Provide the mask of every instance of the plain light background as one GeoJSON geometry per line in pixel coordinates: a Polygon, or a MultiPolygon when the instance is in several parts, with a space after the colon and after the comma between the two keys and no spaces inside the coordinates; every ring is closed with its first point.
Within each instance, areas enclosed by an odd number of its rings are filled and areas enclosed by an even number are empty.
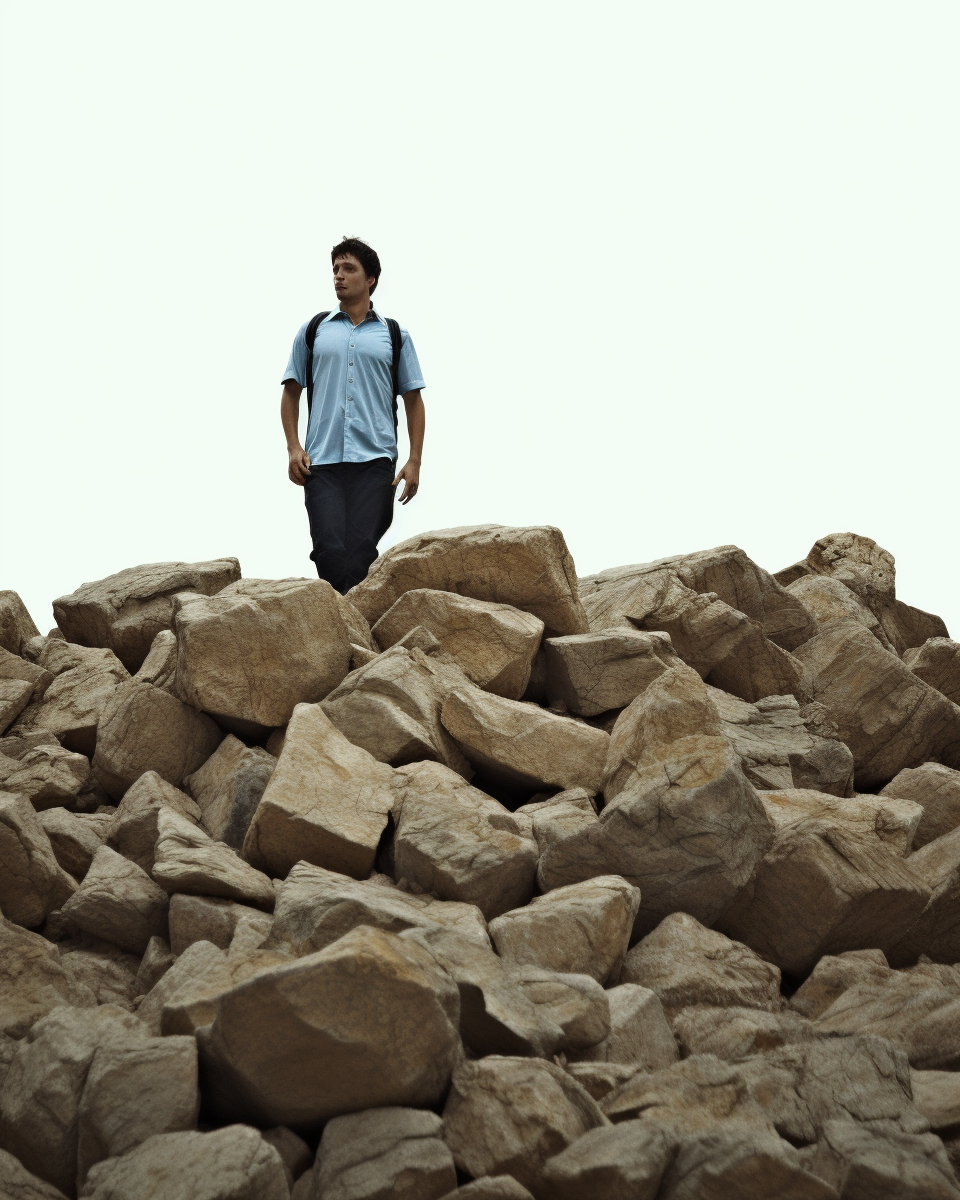
{"type": "Polygon", "coordinates": [[[960,627],[957,552],[958,398],[960,7],[952,0],[668,0],[628,2],[365,0],[363,4],[180,0],[9,0],[1,6],[0,364],[2,463],[0,586],[19,590],[43,631],[52,623],[50,600],[84,582],[141,562],[236,555],[251,578],[312,574],[302,492],[290,483],[278,412],[281,376],[295,329],[316,310],[333,306],[328,249],[346,233],[370,240],[385,265],[377,305],[412,331],[427,381],[427,435],[420,496],[398,514],[384,546],[425,529],[487,522],[559,525],[581,573],[734,542],[771,571],[801,558],[820,535],[848,529],[873,537],[898,557],[898,595],[960,627]]]}

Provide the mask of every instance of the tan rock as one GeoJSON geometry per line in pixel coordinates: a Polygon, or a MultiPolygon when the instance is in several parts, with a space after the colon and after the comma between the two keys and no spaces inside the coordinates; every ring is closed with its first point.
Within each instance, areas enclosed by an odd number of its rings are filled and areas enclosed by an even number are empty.
{"type": "Polygon", "coordinates": [[[901,1133],[885,1130],[881,1132],[848,1120],[839,1119],[828,1123],[809,1160],[810,1168],[836,1189],[836,1193],[844,1197],[867,1197],[896,1196],[898,1200],[955,1200],[960,1194],[952,1167],[940,1139],[930,1133],[901,1133]]]}
{"type": "Polygon", "coordinates": [[[18,594],[11,590],[0,590],[0,647],[16,655],[20,654],[24,643],[35,637],[39,636],[39,632],[18,594]]]}
{"type": "Polygon", "coordinates": [[[532,896],[538,859],[536,843],[520,835],[520,824],[504,806],[471,786],[452,770],[437,763],[423,762],[399,769],[401,796],[394,841],[395,874],[441,899],[476,904],[488,921],[526,903],[532,896]]]}
{"type": "Polygon", "coordinates": [[[908,1058],[911,1066],[918,1069],[957,1069],[960,1064],[960,983],[954,968],[925,964],[903,971],[891,971],[879,987],[874,981],[856,983],[844,991],[816,1021],[817,1029],[828,1034],[871,1034],[890,1043],[908,1058]]]}
{"type": "Polygon", "coordinates": [[[275,757],[260,747],[249,747],[232,735],[228,735],[200,769],[185,779],[185,786],[202,811],[201,825],[210,836],[236,849],[240,848],[252,817],[276,764],[275,757]]]}
{"type": "Polygon", "coordinates": [[[72,813],[61,807],[42,810],[38,815],[39,822],[50,841],[57,862],[76,879],[83,878],[96,852],[104,842],[114,818],[112,814],[72,813]]]}
{"type": "Polygon", "coordinates": [[[205,943],[194,943],[204,948],[206,957],[197,966],[197,971],[172,987],[175,978],[172,968],[164,977],[167,986],[163,988],[158,1025],[156,1015],[158,996],[149,996],[136,1011],[153,1032],[164,1036],[177,1035],[196,1036],[199,1029],[209,1025],[215,1019],[221,999],[239,986],[289,962],[289,956],[272,951],[258,950],[214,954],[205,943]]]}
{"type": "Polygon", "coordinates": [[[596,861],[595,851],[587,829],[599,834],[599,822],[589,793],[584,789],[571,789],[557,794],[551,800],[525,806],[515,814],[527,817],[530,821],[530,831],[537,844],[540,856],[537,869],[537,880],[541,891],[546,892],[553,886],[559,886],[591,875],[596,861]]]}
{"type": "Polygon", "coordinates": [[[129,673],[113,652],[107,649],[89,649],[50,642],[41,655],[40,664],[56,675],[41,697],[26,707],[13,728],[15,733],[22,735],[42,729],[54,734],[66,749],[91,757],[94,753],[99,725],[104,710],[120,684],[130,678],[129,673]],[[59,662],[66,664],[59,670],[59,662]]]}
{"type": "Polygon", "coordinates": [[[97,852],[81,885],[63,906],[62,911],[80,928],[97,937],[103,938],[130,952],[143,953],[152,935],[166,937],[168,896],[140,867],[103,845],[97,852]]]}
{"type": "MultiPolygon", "coordinates": [[[[472,1181],[449,1193],[443,1200],[533,1200],[531,1192],[510,1175],[496,1175],[472,1181]]],[[[301,1200],[298,1196],[292,1200],[301,1200]]]]}
{"type": "Polygon", "coordinates": [[[917,767],[901,770],[881,791],[879,795],[916,803],[923,809],[913,840],[913,848],[917,850],[960,826],[960,772],[935,762],[928,762],[917,767]]]}
{"type": "Polygon", "coordinates": [[[711,924],[748,880],[773,839],[773,830],[757,794],[739,769],[739,760],[719,732],[719,718],[706,688],[695,672],[682,665],[659,676],[621,715],[614,728],[604,773],[606,804],[596,829],[588,825],[549,851],[539,868],[540,885],[552,887],[596,874],[618,873],[640,888],[643,895],[636,933],[648,932],[666,914],[682,909],[711,924]]]}
{"type": "Polygon", "coordinates": [[[910,1075],[914,1103],[933,1130],[947,1129],[960,1123],[960,1075],[953,1071],[911,1070],[910,1075]]]}
{"type": "Polygon", "coordinates": [[[143,773],[126,791],[113,817],[107,833],[106,844],[134,862],[149,874],[154,866],[160,812],[168,808],[192,824],[197,824],[201,817],[201,810],[189,796],[158,775],[156,771],[151,770],[143,773]]]}
{"type": "Polygon", "coordinates": [[[370,625],[366,618],[352,602],[335,591],[335,596],[340,614],[346,628],[350,642],[354,646],[365,651],[376,654],[381,649],[372,636],[370,625]]]}
{"type": "Polygon", "coordinates": [[[130,671],[136,671],[144,661],[157,634],[172,627],[174,596],[183,592],[214,594],[240,577],[239,563],[235,558],[199,563],[158,563],[128,568],[102,580],[84,584],[73,593],[55,600],[53,606],[56,623],[69,641],[85,646],[111,648],[130,671]]]}
{"type": "Polygon", "coordinates": [[[566,1052],[570,1061],[630,1064],[643,1071],[656,1071],[678,1060],[678,1046],[667,1020],[659,997],[651,989],[627,983],[609,989],[606,993],[610,1017],[610,1032],[603,1040],[585,1049],[566,1052]]]}
{"type": "Polygon", "coordinates": [[[30,928],[38,926],[51,911],[60,907],[76,888],[76,883],[58,863],[49,840],[31,803],[22,796],[0,791],[0,910],[12,922],[30,928]]]}
{"type": "Polygon", "coordinates": [[[840,796],[850,796],[853,791],[854,760],[851,752],[841,741],[821,734],[808,709],[802,710],[794,696],[770,696],[751,705],[713,687],[707,689],[719,715],[719,730],[737,754],[744,774],[758,789],[807,788],[840,796]]]}
{"type": "Polygon", "coordinates": [[[440,927],[454,930],[473,944],[489,952],[490,946],[482,916],[474,905],[439,901],[427,896],[412,895],[393,887],[370,881],[359,882],[350,877],[299,861],[278,888],[274,922],[266,945],[301,956],[321,951],[360,925],[398,934],[404,930],[440,927]]]}
{"type": "Polygon", "coordinates": [[[218,896],[243,902],[269,910],[273,907],[275,892],[269,877],[252,867],[225,843],[214,841],[198,827],[171,809],[163,806],[158,813],[158,837],[152,877],[167,893],[184,892],[199,895],[218,896]]]}
{"type": "Polygon", "coordinates": [[[558,788],[582,787],[598,792],[609,740],[605,731],[550,713],[534,705],[510,700],[474,689],[456,689],[444,701],[441,713],[442,724],[454,738],[469,761],[486,778],[508,789],[534,791],[547,787],[558,788]]]}
{"type": "Polygon", "coordinates": [[[656,1072],[636,1072],[601,1101],[601,1109],[615,1123],[639,1120],[665,1126],[682,1135],[726,1129],[771,1133],[775,1130],[770,1116],[751,1094],[741,1067],[724,1063],[709,1054],[681,1060],[656,1072]]]}
{"type": "Polygon", "coordinates": [[[896,652],[877,616],[859,597],[856,593],[839,580],[830,576],[813,574],[802,576],[786,586],[787,590],[801,601],[814,621],[818,629],[834,620],[849,618],[856,620],[873,634],[884,648],[892,652],[896,652]]]}
{"type": "Polygon", "coordinates": [[[543,1173],[543,1187],[556,1200],[581,1200],[584,1196],[596,1200],[617,1200],[621,1197],[635,1197],[639,1200],[651,1200],[658,1195],[661,1181],[674,1157],[678,1140],[670,1130],[650,1122],[629,1121],[618,1125],[599,1127],[588,1132],[546,1162],[543,1173]]]}
{"type": "Polygon", "coordinates": [[[544,645],[546,668],[546,690],[549,703],[585,717],[594,716],[610,710],[625,707],[655,679],[679,660],[668,636],[661,633],[645,633],[638,630],[614,629],[547,639],[544,645]]]}
{"type": "Polygon", "coordinates": [[[147,655],[134,677],[139,680],[168,691],[174,692],[177,656],[177,642],[175,634],[170,629],[160,630],[154,639],[147,655]]]}
{"type": "Polygon", "coordinates": [[[501,958],[510,963],[540,966],[551,970],[589,975],[601,983],[617,976],[624,959],[640,900],[639,891],[619,876],[600,876],[584,882],[557,889],[532,901],[529,905],[506,913],[490,923],[490,935],[501,958]]]}
{"type": "MultiPolygon", "coordinates": [[[[432,928],[411,928],[400,935],[402,939],[415,941],[429,952],[457,985],[460,998],[460,1032],[464,1043],[477,1055],[502,1054],[520,1056],[549,1057],[558,1051],[568,1035],[554,1017],[568,1018],[570,1013],[553,1010],[556,989],[541,989],[525,986],[524,973],[535,969],[509,969],[490,948],[481,946],[450,928],[436,926],[432,928]]],[[[541,972],[539,977],[546,974],[554,984],[560,977],[553,973],[541,972]]]]}
{"type": "Polygon", "coordinates": [[[507,972],[508,980],[534,1005],[545,1020],[560,1027],[563,1035],[556,1049],[570,1055],[583,1052],[603,1042],[610,1034],[610,1007],[605,990],[591,976],[574,973],[561,973],[533,966],[511,966],[507,972]]]}
{"type": "MultiPolygon", "coordinates": [[[[0,646],[0,682],[27,683],[31,686],[26,698],[40,699],[54,677],[53,673],[19,655],[11,652],[0,646]]],[[[0,719],[0,729],[4,727],[0,719]]]]}
{"type": "Polygon", "coordinates": [[[773,846],[750,881],[716,922],[719,930],[749,945],[786,972],[801,976],[809,972],[822,956],[862,948],[886,949],[895,944],[917,920],[931,896],[920,875],[893,851],[876,840],[850,833],[833,819],[807,818],[780,828],[773,846]]]}
{"type": "Polygon", "coordinates": [[[270,915],[250,906],[214,896],[201,896],[178,893],[171,896],[168,916],[170,935],[170,949],[178,956],[195,942],[204,940],[224,950],[230,949],[238,932],[248,928],[252,939],[262,942],[268,937],[273,925],[273,919],[270,915]]]}
{"type": "Polygon", "coordinates": [[[58,948],[39,934],[30,932],[0,916],[0,1034],[17,1039],[25,1037],[36,1022],[52,1010],[61,1006],[94,1007],[97,1002],[95,996],[88,988],[78,985],[63,968],[58,948]]]}
{"type": "Polygon", "coordinates": [[[812,698],[823,704],[854,756],[857,788],[867,792],[884,786],[897,772],[935,758],[949,765],[960,765],[960,709],[916,676],[897,656],[883,649],[875,638],[854,620],[834,621],[796,651],[805,668],[805,681],[812,698]]]}
{"type": "Polygon", "coordinates": [[[141,960],[134,983],[135,996],[145,997],[173,965],[176,958],[166,940],[155,935],[150,940],[141,960]]]}
{"type": "Polygon", "coordinates": [[[372,634],[385,650],[418,626],[425,628],[438,640],[440,647],[456,661],[470,680],[485,690],[512,699],[521,699],[529,682],[531,666],[543,635],[544,625],[539,618],[512,605],[488,602],[452,592],[418,588],[404,592],[377,622],[372,634]]]}
{"type": "Polygon", "coordinates": [[[30,682],[18,679],[0,678],[0,734],[10,726],[23,710],[32,697],[34,688],[30,682]]]}
{"type": "Polygon", "coordinates": [[[61,964],[65,972],[78,984],[90,989],[99,1004],[110,1004],[133,1012],[135,998],[140,994],[137,990],[136,983],[140,961],[138,956],[129,954],[103,941],[87,938],[87,947],[67,944],[61,948],[61,964]]]}
{"type": "Polygon", "coordinates": [[[221,997],[212,1027],[199,1033],[201,1056],[211,1082],[207,1097],[217,1112],[240,1109],[268,1124],[314,1126],[334,1115],[397,1104],[415,1107],[435,1105],[446,1090],[460,1043],[457,1031],[459,1003],[456,986],[425,949],[377,929],[357,928],[326,949],[255,976],[221,997]],[[374,1015],[390,1013],[388,1023],[374,1015]]]}
{"type": "Polygon", "coordinates": [[[909,858],[907,866],[929,891],[930,899],[917,921],[906,930],[898,941],[888,946],[889,961],[895,966],[912,965],[922,954],[936,962],[955,963],[960,959],[960,829],[955,829],[924,846],[909,858]]]}
{"type": "Polygon", "coordinates": [[[636,566],[616,568],[581,581],[580,592],[592,629],[635,628],[668,632],[680,657],[712,684],[749,701],[776,694],[797,693],[800,689],[800,668],[787,652],[810,637],[815,626],[801,603],[736,547],[728,547],[636,566]]]}
{"type": "Polygon", "coordinates": [[[687,913],[676,913],[667,917],[627,954],[620,977],[621,983],[634,983],[650,989],[658,995],[669,1019],[690,1005],[712,1005],[724,1008],[733,1005],[776,1011],[781,1007],[779,970],[746,946],[704,927],[687,913]]]}
{"type": "Polygon", "coordinates": [[[282,1160],[274,1147],[268,1144],[257,1130],[245,1125],[233,1125],[206,1133],[190,1132],[163,1134],[149,1138],[135,1149],[122,1156],[99,1163],[90,1171],[82,1200],[287,1200],[289,1192],[282,1160]]]}
{"type": "Polygon", "coordinates": [[[263,1140],[276,1149],[283,1162],[289,1186],[311,1169],[314,1163],[314,1154],[306,1142],[292,1131],[283,1126],[278,1126],[263,1132],[263,1140]]]}
{"type": "Polygon", "coordinates": [[[860,982],[882,984],[890,977],[890,968],[882,950],[858,950],[821,958],[811,973],[794,994],[788,1003],[792,1010],[812,1020],[817,1018],[831,1006],[835,1000],[849,988],[860,982]]]}
{"type": "Polygon", "coordinates": [[[757,1054],[796,1042],[811,1041],[823,1036],[808,1019],[790,1011],[769,1012],[758,1009],[737,1007],[723,1008],[706,1005],[697,1005],[681,1010],[674,1020],[674,1030],[685,1057],[708,1054],[729,1062],[736,1062],[757,1054]]]}
{"type": "Polygon", "coordinates": [[[451,661],[443,661],[418,649],[396,645],[349,675],[322,703],[321,707],[334,725],[356,745],[361,746],[380,761],[396,766],[423,760],[440,761],[467,777],[471,774],[467,761],[441,723],[440,714],[443,700],[454,688],[471,686],[461,670],[451,661]]]}
{"type": "Polygon", "coordinates": [[[274,877],[285,877],[294,863],[303,860],[359,878],[367,877],[372,869],[377,847],[394,801],[394,769],[374,759],[368,752],[352,744],[334,727],[319,705],[298,705],[287,728],[283,750],[248,829],[241,854],[250,864],[274,877]]]}
{"type": "Polygon", "coordinates": [[[572,1077],[554,1064],[538,1059],[489,1056],[478,1061],[462,1063],[454,1073],[451,1089],[443,1111],[444,1136],[459,1169],[473,1176],[508,1174],[539,1196],[544,1165],[550,1159],[591,1130],[607,1124],[595,1101],[572,1077]]]}
{"type": "Polygon", "coordinates": [[[291,579],[283,580],[244,580],[231,584],[215,596],[183,595],[175,601],[175,630],[178,641],[176,688],[179,696],[194,707],[210,713],[236,732],[263,730],[287,723],[297,703],[319,701],[341,682],[350,667],[350,640],[333,588],[324,580],[291,579]]]}
{"type": "Polygon", "coordinates": [[[0,758],[0,784],[5,790],[17,793],[25,798],[39,811],[67,803],[77,796],[88,782],[90,771],[90,764],[84,755],[71,752],[58,745],[41,745],[25,751],[18,759],[0,758]]]}
{"type": "Polygon", "coordinates": [[[26,1170],[15,1156],[4,1150],[0,1150],[0,1193],[12,1200],[66,1200],[62,1191],[26,1170]]]}
{"type": "Polygon", "coordinates": [[[114,1159],[134,1150],[152,1136],[195,1129],[199,1106],[196,1042],[192,1037],[174,1037],[154,1038],[138,1044],[103,1044],[95,1051],[84,1084],[78,1109],[77,1188],[81,1191],[90,1168],[105,1159],[114,1159]]]}
{"type": "Polygon", "coordinates": [[[637,1070],[636,1064],[589,1062],[568,1062],[566,1069],[588,1092],[599,1103],[634,1075],[637,1070]]]}
{"type": "Polygon", "coordinates": [[[586,633],[587,625],[578,596],[575,568],[561,532],[553,526],[511,527],[494,524],[432,531],[393,546],[376,560],[365,580],[350,591],[349,598],[371,623],[378,621],[405,591],[424,588],[452,592],[490,602],[508,604],[541,618],[550,634],[586,633]]]}
{"type": "Polygon", "coordinates": [[[211,756],[223,738],[223,733],[212,719],[169,693],[151,685],[130,680],[117,688],[111,700],[104,708],[93,766],[96,774],[110,796],[117,800],[121,799],[128,788],[147,771],[154,771],[177,788],[211,756]]]}
{"type": "Polygon", "coordinates": [[[206,988],[202,981],[208,973],[216,976],[216,983],[222,981],[227,954],[208,941],[199,940],[190,944],[177,956],[171,956],[172,961],[166,962],[163,948],[168,945],[161,938],[151,939],[150,946],[156,956],[155,962],[166,969],[151,972],[155,977],[136,1009],[136,1015],[151,1035],[158,1036],[162,1033],[164,1008],[182,990],[195,999],[198,995],[204,1002],[214,998],[213,1007],[219,994],[217,986],[206,988]]]}
{"type": "Polygon", "coordinates": [[[658,1195],[664,1200],[697,1200],[709,1196],[728,1196],[743,1200],[767,1200],[772,1197],[783,1197],[792,1200],[837,1200],[838,1192],[808,1169],[795,1149],[781,1138],[768,1133],[725,1130],[684,1138],[658,1195]]]}
{"type": "Polygon", "coordinates": [[[435,1113],[411,1108],[385,1107],[335,1117],[325,1125],[318,1150],[313,1195],[331,1200],[374,1200],[379,1197],[404,1195],[431,1200],[445,1196],[456,1187],[457,1177],[452,1155],[442,1138],[443,1123],[435,1113]]]}
{"type": "Polygon", "coordinates": [[[773,791],[761,791],[760,796],[767,814],[778,832],[814,819],[874,845],[885,847],[900,857],[906,857],[911,851],[922,810],[917,803],[896,798],[858,794],[851,797],[839,797],[808,789],[785,789],[773,791]]]}
{"type": "Polygon", "coordinates": [[[53,1184],[68,1195],[75,1195],[78,1148],[78,1117],[88,1071],[99,1047],[144,1045],[144,1030],[133,1015],[111,1005],[90,1009],[58,1008],[37,1022],[15,1051],[0,1099],[0,1134],[4,1147],[14,1153],[28,1170],[53,1184]]]}
{"type": "Polygon", "coordinates": [[[921,646],[907,650],[902,659],[914,674],[954,703],[960,706],[960,643],[945,637],[935,637],[928,640],[921,646]]]}

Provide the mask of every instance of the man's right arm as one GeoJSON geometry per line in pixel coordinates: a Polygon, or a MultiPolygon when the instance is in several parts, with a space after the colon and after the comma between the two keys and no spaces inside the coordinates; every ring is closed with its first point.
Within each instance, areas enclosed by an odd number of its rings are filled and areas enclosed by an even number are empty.
{"type": "Polygon", "coordinates": [[[310,459],[300,442],[298,429],[300,400],[303,387],[293,379],[284,380],[281,402],[281,419],[287,445],[289,462],[288,473],[290,480],[299,486],[303,486],[309,477],[310,459]]]}

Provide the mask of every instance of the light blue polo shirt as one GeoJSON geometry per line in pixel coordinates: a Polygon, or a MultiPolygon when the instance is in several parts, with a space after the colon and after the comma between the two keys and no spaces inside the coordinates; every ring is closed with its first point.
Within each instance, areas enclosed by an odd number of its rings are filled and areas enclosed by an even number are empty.
{"type": "MultiPolygon", "coordinates": [[[[397,458],[397,444],[393,413],[392,348],[387,323],[372,309],[357,327],[346,313],[335,309],[319,324],[314,345],[313,370],[313,401],[307,428],[305,449],[312,465],[368,461],[378,457],[397,458]]],[[[412,340],[406,330],[401,330],[401,349],[398,376],[400,395],[425,386],[412,340]]],[[[282,382],[292,379],[306,389],[306,322],[296,335],[282,382]]]]}

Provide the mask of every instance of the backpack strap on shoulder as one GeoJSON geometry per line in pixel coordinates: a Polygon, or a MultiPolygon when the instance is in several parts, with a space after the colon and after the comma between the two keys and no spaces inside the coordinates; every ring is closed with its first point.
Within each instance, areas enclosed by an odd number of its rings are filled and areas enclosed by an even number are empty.
{"type": "Polygon", "coordinates": [[[398,429],[398,410],[397,397],[399,393],[399,371],[402,342],[402,336],[398,322],[391,318],[385,318],[390,335],[392,352],[392,371],[393,411],[395,434],[398,429]]]}
{"type": "Polygon", "coordinates": [[[307,389],[308,417],[312,409],[313,389],[313,375],[314,343],[319,325],[329,314],[330,310],[314,315],[308,323],[305,332],[305,337],[307,353],[306,367],[307,389]]]}

